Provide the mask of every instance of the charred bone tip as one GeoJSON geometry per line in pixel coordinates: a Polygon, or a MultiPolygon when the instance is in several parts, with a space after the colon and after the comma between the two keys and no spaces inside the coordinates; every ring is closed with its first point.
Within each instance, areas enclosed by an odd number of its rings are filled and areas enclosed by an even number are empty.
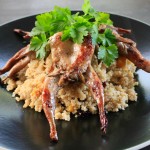
{"type": "Polygon", "coordinates": [[[108,126],[108,121],[106,117],[105,113],[104,111],[101,115],[100,113],[100,118],[101,126],[101,130],[103,134],[106,134],[107,124],[108,126]]]}
{"type": "Polygon", "coordinates": [[[58,138],[57,133],[50,133],[50,137],[53,142],[58,142],[58,138]]]}

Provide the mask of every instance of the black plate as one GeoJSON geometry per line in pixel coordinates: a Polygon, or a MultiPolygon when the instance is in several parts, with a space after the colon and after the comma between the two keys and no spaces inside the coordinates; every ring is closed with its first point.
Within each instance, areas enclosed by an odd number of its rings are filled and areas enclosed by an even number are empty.
{"type": "MultiPolygon", "coordinates": [[[[40,149],[67,150],[96,150],[100,149],[113,150],[129,148],[134,149],[140,148],[146,146],[150,144],[150,78],[150,74],[146,73],[141,70],[137,70],[137,78],[140,84],[137,88],[138,96],[138,101],[136,102],[130,103],[130,107],[128,107],[125,111],[121,111],[117,113],[110,113],[106,116],[108,116],[109,124],[107,134],[104,136],[101,135],[99,120],[98,115],[81,117],[77,119],[73,117],[70,122],[62,121],[56,121],[58,131],[59,141],[57,144],[52,143],[49,137],[49,128],[48,123],[43,112],[39,113],[29,108],[25,109],[22,108],[22,102],[16,102],[14,98],[11,97],[11,92],[7,92],[4,87],[0,86],[0,147],[11,149],[31,150],[36,149],[36,150],[40,149]]],[[[13,28],[19,28],[30,31],[34,24],[35,16],[24,18],[7,24],[0,27],[0,67],[2,67],[9,58],[18,50],[25,45],[22,39],[13,33],[13,28]]],[[[131,38],[136,41],[140,50],[144,56],[150,59],[150,26],[140,22],[128,18],[115,15],[111,15],[111,17],[114,22],[115,26],[119,26],[124,28],[128,28],[132,30],[131,38]]]]}

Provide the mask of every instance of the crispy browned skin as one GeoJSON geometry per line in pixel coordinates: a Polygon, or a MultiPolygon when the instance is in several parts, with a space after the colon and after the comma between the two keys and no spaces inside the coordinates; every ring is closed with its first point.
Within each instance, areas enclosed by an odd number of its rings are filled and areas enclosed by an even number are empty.
{"type": "MultiPolygon", "coordinates": [[[[126,33],[130,33],[132,31],[128,30],[127,30],[115,27],[105,25],[101,25],[99,28],[99,29],[100,32],[104,32],[104,29],[108,28],[112,30],[112,32],[115,36],[117,40],[117,45],[120,56],[122,56],[128,59],[135,64],[138,68],[143,70],[147,72],[150,72],[150,60],[145,59],[137,48],[136,45],[136,44],[133,40],[126,38],[122,37],[122,35],[126,33]]],[[[123,58],[122,60],[124,60],[123,58]]]]}
{"type": "Polygon", "coordinates": [[[104,89],[102,83],[100,79],[90,64],[86,72],[86,84],[89,88],[92,94],[94,99],[96,100],[99,111],[101,126],[101,130],[105,133],[106,133],[106,129],[108,122],[105,114],[104,105],[105,100],[104,95],[104,89]]]}
{"type": "MultiPolygon", "coordinates": [[[[91,60],[93,56],[95,48],[92,44],[92,40],[90,35],[86,36],[82,44],[76,44],[71,40],[67,40],[63,42],[61,40],[62,33],[60,32],[51,36],[49,42],[51,49],[51,53],[52,65],[49,69],[49,73],[45,78],[42,94],[42,102],[44,111],[50,126],[50,138],[55,141],[59,140],[58,139],[57,133],[54,116],[55,110],[55,103],[57,92],[64,84],[68,84],[68,82],[73,81],[78,81],[85,82],[92,94],[97,103],[99,111],[101,126],[102,131],[106,134],[106,127],[108,122],[105,115],[104,104],[105,99],[104,98],[104,89],[101,81],[91,65],[91,60]]],[[[104,32],[106,28],[111,29],[117,40],[117,44],[119,52],[120,58],[116,61],[119,67],[125,64],[124,63],[126,58],[133,62],[137,67],[146,71],[146,72],[150,72],[150,61],[145,59],[136,47],[136,43],[130,39],[122,37],[125,34],[131,33],[131,30],[128,30],[111,26],[105,25],[101,25],[99,28],[99,32],[102,33],[104,32]]],[[[25,67],[30,61],[35,58],[35,52],[29,50],[29,45],[22,49],[13,56],[0,71],[0,75],[10,70],[8,77],[13,78],[15,74],[25,67]]],[[[25,31],[18,29],[14,31],[24,36],[24,38],[29,37],[29,33],[25,31]]]]}
{"type": "Polygon", "coordinates": [[[65,41],[63,42],[61,41],[61,37],[62,33],[60,32],[51,37],[49,42],[50,42],[51,51],[52,55],[53,65],[55,69],[49,73],[51,74],[49,75],[54,75],[59,73],[62,74],[59,81],[59,85],[63,84],[65,80],[76,80],[80,79],[79,73],[80,75],[85,72],[86,72],[88,66],[91,62],[91,58],[92,58],[94,52],[94,48],[91,41],[91,37],[89,36],[85,37],[84,42],[81,44],[77,44],[70,40],[65,41]]]}
{"type": "Polygon", "coordinates": [[[0,70],[0,75],[5,73],[11,69],[18,61],[28,53],[28,49],[27,51],[28,47],[27,45],[26,47],[25,47],[20,50],[6,62],[5,66],[1,69],[0,70]]]}
{"type": "Polygon", "coordinates": [[[120,55],[124,56],[125,57],[135,64],[138,68],[150,73],[150,61],[144,58],[137,48],[134,46],[126,43],[120,42],[117,43],[117,44],[120,55]]]}
{"type": "Polygon", "coordinates": [[[30,39],[31,38],[30,33],[30,32],[22,30],[23,29],[14,29],[14,32],[18,34],[25,39],[30,39]]]}
{"type": "Polygon", "coordinates": [[[100,32],[104,32],[105,29],[108,28],[114,31],[115,32],[116,32],[120,35],[128,34],[132,32],[131,31],[130,29],[125,29],[121,28],[108,25],[103,24],[99,26],[99,30],[100,32]]]}
{"type": "Polygon", "coordinates": [[[104,25],[100,25],[99,30],[99,32],[103,33],[105,30],[105,29],[109,28],[108,29],[112,30],[112,32],[115,36],[117,40],[117,41],[126,43],[131,44],[135,46],[136,46],[136,43],[132,40],[131,39],[122,37],[124,34],[128,34],[131,33],[131,30],[129,30],[125,29],[112,26],[104,25]]]}
{"type": "MultiPolygon", "coordinates": [[[[75,81],[79,80],[86,83],[90,90],[93,96],[93,97],[96,101],[98,106],[100,117],[100,121],[102,126],[101,128],[104,133],[106,132],[107,120],[105,115],[104,106],[104,93],[102,83],[93,69],[91,65],[91,61],[94,51],[94,47],[92,44],[92,40],[90,35],[84,38],[84,42],[82,44],[78,44],[74,43],[70,40],[69,40],[62,42],[61,39],[62,33],[60,32],[53,35],[55,36],[50,37],[50,43],[53,66],[53,68],[52,66],[49,73],[49,77],[59,77],[59,79],[58,86],[62,86],[67,83],[71,81],[75,81]]],[[[47,107],[45,107],[45,112],[46,116],[52,116],[47,109],[50,109],[47,107]]],[[[53,119],[48,119],[52,117],[47,117],[51,128],[51,125],[53,125],[53,119]]],[[[47,103],[48,103],[52,100],[47,99],[47,103]]],[[[51,89],[49,87],[49,93],[51,93],[51,89]]]]}
{"type": "Polygon", "coordinates": [[[56,128],[54,117],[55,111],[55,103],[56,95],[58,88],[57,82],[57,78],[53,77],[46,77],[44,83],[44,85],[42,95],[42,101],[43,109],[50,126],[50,138],[54,141],[58,141],[58,138],[56,128]]]}
{"type": "Polygon", "coordinates": [[[35,52],[29,50],[29,45],[25,47],[20,50],[6,62],[5,66],[1,69],[0,70],[0,75],[1,75],[9,71],[9,73],[7,77],[8,78],[14,78],[17,73],[21,70],[29,63],[31,59],[35,58],[35,52]]]}
{"type": "Polygon", "coordinates": [[[17,63],[13,66],[9,72],[8,76],[6,77],[10,78],[14,78],[15,75],[27,65],[30,61],[30,57],[28,56],[26,56],[26,57],[18,61],[18,63],[17,63]]]}

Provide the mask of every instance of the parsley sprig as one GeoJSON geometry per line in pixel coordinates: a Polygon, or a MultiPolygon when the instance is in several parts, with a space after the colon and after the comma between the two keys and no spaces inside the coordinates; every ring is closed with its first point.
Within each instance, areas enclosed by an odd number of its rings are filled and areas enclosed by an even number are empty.
{"type": "Polygon", "coordinates": [[[98,59],[100,59],[108,66],[109,66],[113,63],[116,58],[118,58],[118,52],[116,44],[116,39],[114,35],[113,35],[111,30],[110,29],[106,29],[103,34],[99,34],[98,37],[98,39],[97,40],[100,46],[99,47],[98,55],[98,59]]]}
{"type": "Polygon", "coordinates": [[[68,8],[63,8],[56,6],[55,6],[53,11],[36,16],[36,19],[35,26],[32,30],[30,34],[31,38],[30,45],[30,50],[32,50],[36,51],[36,54],[37,58],[41,59],[45,57],[46,55],[46,46],[48,43],[49,37],[53,35],[58,32],[62,32],[63,33],[61,39],[63,41],[70,39],[74,42],[80,44],[83,42],[84,37],[90,34],[92,38],[92,41],[93,45],[99,45],[98,55],[98,59],[100,59],[108,66],[110,66],[118,56],[118,53],[116,43],[116,39],[111,30],[110,29],[106,29],[103,33],[99,33],[98,28],[101,24],[112,25],[113,25],[113,23],[110,19],[110,15],[106,13],[102,12],[98,12],[91,6],[90,1],[91,0],[84,0],[84,3],[82,7],[83,15],[81,15],[78,13],[72,15],[71,10],[68,8]]]}

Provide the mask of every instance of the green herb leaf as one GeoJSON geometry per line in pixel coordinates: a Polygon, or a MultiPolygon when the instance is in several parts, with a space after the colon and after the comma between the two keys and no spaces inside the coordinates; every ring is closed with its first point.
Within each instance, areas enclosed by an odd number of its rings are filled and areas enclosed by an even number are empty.
{"type": "Polygon", "coordinates": [[[102,60],[105,65],[106,63],[106,66],[110,66],[118,56],[117,46],[115,44],[111,44],[113,45],[107,47],[103,46],[100,46],[99,48],[98,55],[98,59],[101,59],[102,60]]]}
{"type": "Polygon", "coordinates": [[[110,19],[110,14],[102,12],[98,12],[97,15],[96,19],[95,17],[97,23],[100,25],[100,24],[113,25],[113,23],[110,19]]]}
{"type": "Polygon", "coordinates": [[[51,22],[49,27],[50,33],[51,36],[56,33],[64,30],[66,26],[70,26],[72,21],[71,11],[67,8],[60,8],[62,7],[55,6],[54,10],[51,12],[52,17],[51,22]]]}
{"type": "Polygon", "coordinates": [[[51,24],[52,17],[50,13],[46,13],[36,16],[36,19],[35,26],[30,33],[30,36],[34,36],[45,33],[49,32],[50,22],[51,24]]]}
{"type": "MultiPolygon", "coordinates": [[[[96,11],[95,10],[91,5],[90,0],[84,0],[84,4],[82,5],[82,9],[85,15],[89,15],[93,17],[96,16],[96,11]]],[[[91,18],[91,17],[90,16],[90,18],[91,18]]]]}
{"type": "Polygon", "coordinates": [[[116,42],[116,38],[112,32],[112,30],[108,28],[104,31],[105,37],[105,39],[106,37],[108,42],[109,40],[108,45],[110,45],[110,43],[115,43],[116,42]]]}
{"type": "Polygon", "coordinates": [[[54,34],[58,32],[62,32],[62,35],[61,40],[63,41],[71,39],[74,42],[80,44],[83,42],[85,35],[86,37],[89,33],[91,36],[93,45],[97,45],[97,43],[100,47],[98,54],[98,58],[102,60],[105,64],[109,66],[114,60],[117,56],[117,51],[115,46],[116,42],[116,38],[115,37],[110,29],[106,29],[103,34],[100,34],[98,30],[99,25],[103,24],[112,25],[112,21],[110,19],[110,15],[106,13],[98,12],[91,6],[90,0],[84,0],[84,5],[83,3],[82,9],[84,13],[83,15],[79,15],[79,13],[77,13],[73,15],[71,14],[71,10],[67,8],[63,8],[56,6],[55,6],[53,11],[39,15],[36,18],[35,26],[32,30],[30,34],[30,36],[32,36],[30,43],[30,49],[36,51],[36,54],[37,58],[44,58],[46,55],[46,48],[45,48],[48,42],[49,37],[54,35],[54,34]]]}
{"type": "Polygon", "coordinates": [[[92,39],[92,44],[95,45],[97,44],[97,40],[99,35],[98,30],[98,28],[96,24],[93,24],[92,28],[91,28],[90,32],[92,39]]]}
{"type": "Polygon", "coordinates": [[[83,42],[84,36],[87,36],[89,32],[89,29],[91,25],[91,23],[89,22],[81,16],[76,16],[78,15],[74,16],[74,24],[73,22],[71,26],[67,26],[63,32],[62,39],[62,41],[66,40],[71,38],[75,43],[81,44],[83,42]]]}
{"type": "Polygon", "coordinates": [[[101,44],[105,46],[109,46],[116,42],[116,37],[115,37],[110,29],[106,29],[103,34],[99,34],[98,39],[99,44],[101,44]]]}
{"type": "Polygon", "coordinates": [[[86,25],[85,27],[83,23],[81,27],[81,24],[76,23],[76,24],[73,25],[73,27],[67,27],[64,31],[62,37],[62,41],[72,38],[72,40],[76,43],[82,44],[81,43],[83,42],[84,36],[87,36],[88,35],[88,31],[86,25]]]}
{"type": "Polygon", "coordinates": [[[47,42],[46,35],[44,34],[39,35],[41,36],[35,36],[31,39],[30,50],[35,51],[36,51],[36,57],[40,59],[41,59],[45,57],[46,53],[45,46],[46,48],[47,42]]]}
{"type": "Polygon", "coordinates": [[[108,66],[110,66],[118,56],[118,50],[116,44],[116,38],[113,34],[111,29],[105,29],[104,33],[103,34],[99,34],[98,37],[98,39],[97,40],[100,45],[98,53],[98,59],[100,59],[108,66]]]}

